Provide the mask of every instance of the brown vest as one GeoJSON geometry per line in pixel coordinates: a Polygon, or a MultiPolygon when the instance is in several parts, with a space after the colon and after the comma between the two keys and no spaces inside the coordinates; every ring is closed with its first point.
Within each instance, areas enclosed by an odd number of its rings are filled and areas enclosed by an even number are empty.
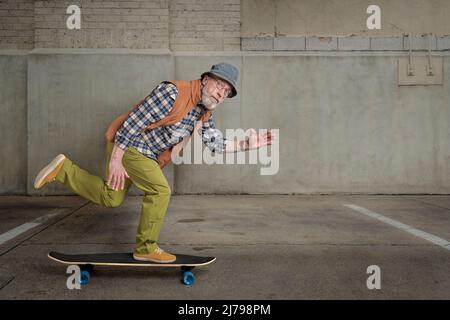
{"type": "MultiPolygon", "coordinates": [[[[193,80],[189,81],[164,81],[164,82],[173,84],[177,87],[178,93],[173,106],[169,114],[162,119],[154,123],[152,123],[143,130],[144,131],[153,129],[157,127],[175,124],[180,121],[200,102],[201,98],[200,80],[193,80]]],[[[142,101],[133,107],[133,109],[122,114],[113,121],[108,128],[105,134],[106,141],[114,142],[116,133],[118,131],[134,109],[140,106],[145,101],[142,101]]],[[[161,169],[171,161],[172,148],[181,149],[187,142],[186,138],[177,145],[159,154],[157,158],[161,169]]],[[[198,130],[201,125],[201,123],[209,119],[211,112],[207,111],[199,120],[193,132],[194,133],[198,130]]]]}

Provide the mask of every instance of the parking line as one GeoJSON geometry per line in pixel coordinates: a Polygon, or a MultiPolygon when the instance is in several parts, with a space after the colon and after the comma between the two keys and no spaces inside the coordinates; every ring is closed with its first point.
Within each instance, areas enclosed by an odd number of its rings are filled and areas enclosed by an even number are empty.
{"type": "Polygon", "coordinates": [[[40,225],[40,224],[44,223],[58,214],[58,212],[53,212],[38,218],[30,222],[25,223],[0,235],[0,245],[1,245],[6,242],[35,227],[40,225]]]}
{"type": "Polygon", "coordinates": [[[365,208],[352,204],[344,204],[344,206],[352,209],[365,215],[383,222],[416,236],[420,238],[431,242],[447,250],[450,250],[450,242],[446,240],[429,233],[414,228],[410,226],[389,218],[365,208]]]}
{"type": "Polygon", "coordinates": [[[32,223],[26,223],[19,226],[11,230],[0,235],[0,245],[1,245],[6,242],[29,230],[41,224],[37,223],[30,222],[32,223]]]}

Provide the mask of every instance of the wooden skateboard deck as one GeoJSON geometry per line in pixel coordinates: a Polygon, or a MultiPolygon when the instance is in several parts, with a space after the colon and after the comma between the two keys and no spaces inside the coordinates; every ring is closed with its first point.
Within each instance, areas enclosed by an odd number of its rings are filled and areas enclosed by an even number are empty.
{"type": "Polygon", "coordinates": [[[105,266],[114,266],[121,267],[125,266],[138,267],[181,267],[182,283],[186,285],[192,285],[195,281],[195,277],[191,271],[194,267],[207,265],[215,261],[216,257],[206,257],[176,254],[176,261],[169,263],[162,263],[146,261],[139,261],[134,259],[132,253],[107,253],[85,254],[67,254],[56,252],[47,253],[49,258],[60,263],[70,265],[79,265],[81,272],[80,284],[87,284],[93,272],[94,265],[105,266]]]}

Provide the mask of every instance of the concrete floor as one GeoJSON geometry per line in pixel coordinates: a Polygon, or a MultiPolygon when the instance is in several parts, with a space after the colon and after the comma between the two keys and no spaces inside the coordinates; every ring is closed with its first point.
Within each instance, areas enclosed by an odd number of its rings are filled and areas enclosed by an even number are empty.
{"type": "Polygon", "coordinates": [[[178,269],[96,267],[95,274],[87,286],[82,286],[81,290],[68,290],[66,267],[47,258],[47,253],[52,250],[70,253],[86,253],[131,251],[140,210],[141,197],[129,197],[121,207],[112,209],[103,208],[76,197],[0,197],[0,236],[17,227],[33,221],[39,225],[0,245],[0,299],[258,299],[450,299],[450,196],[357,196],[353,195],[317,196],[246,195],[233,196],[190,195],[186,196],[173,196],[160,239],[160,246],[168,251],[188,254],[216,256],[217,261],[206,267],[194,269],[197,279],[195,286],[187,287],[180,283],[178,269]],[[443,242],[439,245],[397,227],[385,221],[395,221],[432,235],[443,242]],[[367,279],[373,275],[367,273],[367,268],[372,265],[379,266],[381,289],[367,289],[367,279]],[[344,204],[352,204],[391,219],[383,221],[354,210],[344,204]]]}

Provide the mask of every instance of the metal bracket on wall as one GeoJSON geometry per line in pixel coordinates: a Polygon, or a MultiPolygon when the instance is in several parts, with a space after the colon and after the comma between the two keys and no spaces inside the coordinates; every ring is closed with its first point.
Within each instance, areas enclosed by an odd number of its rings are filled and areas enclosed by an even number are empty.
{"type": "Polygon", "coordinates": [[[398,86],[417,85],[443,85],[443,57],[432,57],[431,52],[431,41],[432,37],[431,33],[428,37],[428,56],[417,56],[413,57],[412,52],[412,38],[409,34],[409,53],[408,57],[399,58],[398,63],[398,86]]]}
{"type": "Polygon", "coordinates": [[[434,75],[432,63],[431,58],[431,33],[428,37],[428,57],[427,72],[427,76],[432,76],[434,75]]]}
{"type": "Polygon", "coordinates": [[[409,48],[408,65],[408,71],[407,76],[414,76],[414,68],[412,62],[412,45],[411,36],[408,36],[409,42],[409,48]]]}

